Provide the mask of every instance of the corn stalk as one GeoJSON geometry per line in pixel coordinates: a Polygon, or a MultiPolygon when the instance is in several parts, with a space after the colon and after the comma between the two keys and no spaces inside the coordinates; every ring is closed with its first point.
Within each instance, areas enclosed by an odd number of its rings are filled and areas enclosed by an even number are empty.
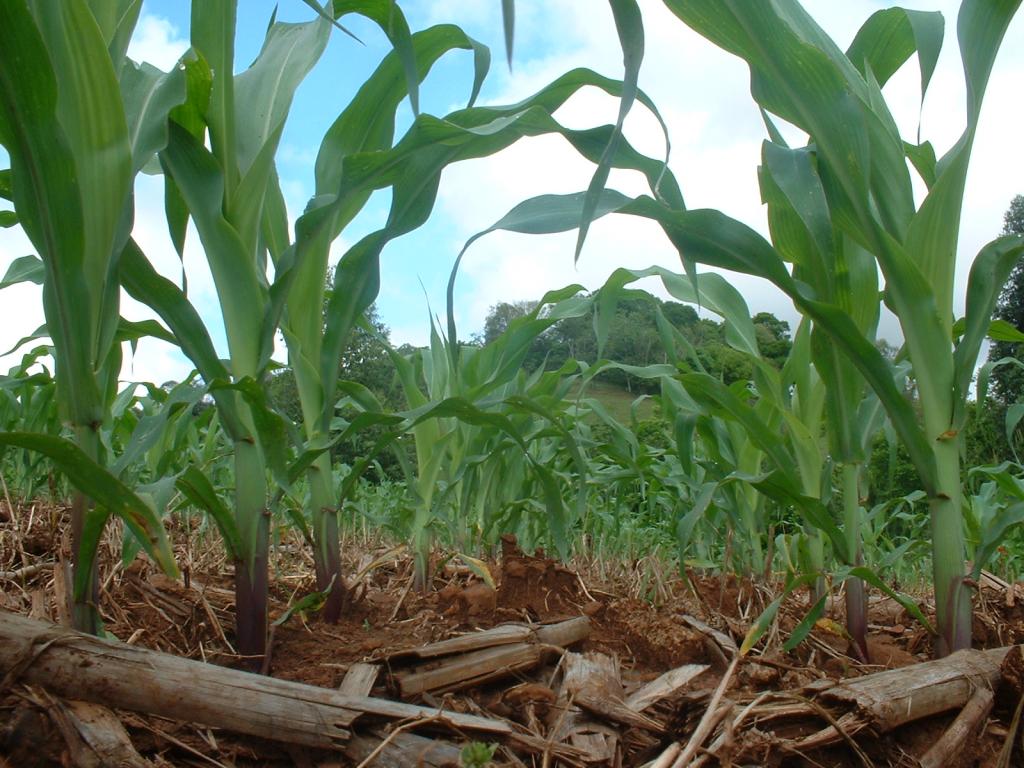
{"type": "MultiPolygon", "coordinates": [[[[879,398],[920,475],[930,506],[939,653],[970,646],[971,601],[965,578],[959,450],[968,392],[980,345],[988,329],[998,291],[1024,247],[1021,235],[1003,236],[984,246],[973,262],[967,287],[967,313],[963,323],[954,326],[953,287],[962,198],[984,93],[1004,33],[1019,6],[1019,0],[964,0],[957,25],[968,96],[967,123],[959,141],[938,161],[931,145],[903,141],[881,94],[881,86],[917,50],[922,59],[922,89],[927,87],[941,40],[934,18],[893,11],[869,20],[848,53],[840,50],[795,0],[751,4],[737,1],[665,0],[668,8],[689,26],[750,65],[753,96],[765,112],[791,123],[809,135],[808,161],[827,202],[828,231],[838,230],[857,252],[873,261],[885,279],[885,301],[901,322],[907,355],[915,369],[922,414],[918,416],[896,384],[890,368],[872,343],[857,311],[790,272],[786,262],[797,257],[716,210],[687,210],[666,200],[661,187],[654,187],[655,196],[631,200],[606,192],[604,197],[617,211],[658,221],[693,277],[696,262],[763,277],[778,286],[860,373],[879,398]],[[914,204],[908,159],[929,191],[919,207],[914,204]]],[[[819,258],[840,258],[834,250],[818,249],[819,258]]]]}
{"type": "Polygon", "coordinates": [[[11,2],[0,8],[0,140],[11,159],[10,189],[17,219],[39,253],[46,333],[52,339],[59,410],[73,437],[73,443],[57,436],[15,432],[0,434],[0,443],[45,453],[64,471],[80,491],[72,507],[72,537],[74,552],[73,622],[78,629],[100,631],[94,554],[104,525],[110,514],[121,515],[163,567],[172,574],[176,570],[162,527],[153,509],[104,469],[109,460],[99,438],[121,366],[118,272],[120,253],[130,234],[133,218],[132,183],[136,173],[166,142],[165,120],[168,111],[184,97],[181,75],[140,68],[126,59],[125,52],[141,6],[137,0],[112,0],[90,3],[74,0],[58,4],[11,2]]]}

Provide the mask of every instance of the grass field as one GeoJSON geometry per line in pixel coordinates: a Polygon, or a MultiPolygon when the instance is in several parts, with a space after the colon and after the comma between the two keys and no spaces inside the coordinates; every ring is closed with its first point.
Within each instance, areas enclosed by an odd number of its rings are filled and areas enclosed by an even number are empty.
{"type": "MultiPolygon", "coordinates": [[[[631,414],[633,405],[637,398],[643,396],[632,393],[617,385],[599,381],[592,381],[587,387],[586,396],[595,398],[600,401],[614,418],[624,424],[629,424],[632,418],[631,414]]],[[[643,398],[637,405],[636,418],[642,420],[652,418],[655,414],[655,397],[649,396],[643,398]]],[[[577,396],[579,389],[575,388],[571,393],[572,397],[577,396]]]]}

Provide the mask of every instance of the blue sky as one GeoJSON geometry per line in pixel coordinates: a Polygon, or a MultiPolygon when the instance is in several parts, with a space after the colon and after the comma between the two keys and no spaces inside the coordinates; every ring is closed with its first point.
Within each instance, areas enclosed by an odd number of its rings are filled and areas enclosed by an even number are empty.
{"type": "MultiPolygon", "coordinates": [[[[755,178],[764,130],[750,97],[746,67],[690,32],[655,0],[642,0],[648,46],[640,84],[657,103],[669,125],[673,149],[671,163],[690,207],[715,207],[763,231],[767,230],[755,178]]],[[[428,301],[435,314],[444,310],[444,288],[454,258],[468,237],[493,223],[518,201],[543,192],[576,192],[585,188],[593,169],[559,139],[539,138],[521,142],[497,157],[454,166],[444,174],[433,217],[422,229],[388,246],[383,255],[379,309],[396,342],[423,343],[429,331],[428,301]]],[[[574,66],[587,66],[612,77],[621,77],[621,58],[608,5],[594,0],[519,0],[514,71],[505,66],[499,0],[419,0],[401,3],[413,30],[452,20],[493,50],[492,68],[480,99],[485,103],[515,102],[574,66]]],[[[462,337],[480,329],[488,307],[500,300],[536,299],[546,291],[576,282],[595,289],[616,266],[642,268],[655,263],[678,269],[678,258],[653,225],[611,218],[595,223],[578,266],[573,264],[574,235],[535,237],[497,233],[481,240],[468,254],[457,289],[457,316],[462,337]]],[[[1000,232],[1003,212],[1014,194],[1024,193],[1021,86],[1024,81],[1024,21],[1017,17],[999,55],[986,103],[964,209],[958,287],[960,305],[969,262],[982,245],[1000,232]]],[[[278,154],[279,174],[293,218],[311,195],[313,162],[322,135],[389,48],[380,31],[354,17],[346,19],[365,44],[335,32],[324,56],[299,90],[278,154]]],[[[931,139],[941,153],[962,131],[964,94],[955,41],[956,3],[948,0],[903,3],[910,7],[944,11],[948,37],[923,111],[923,137],[931,139]]],[[[188,45],[188,4],[182,0],[146,0],[130,54],[167,70],[188,45]]],[[[137,189],[136,238],[160,270],[174,277],[181,268],[165,234],[159,179],[141,176],[137,189]]],[[[421,93],[421,110],[439,115],[464,105],[473,78],[469,52],[448,55],[432,72],[421,93]]],[[[884,5],[873,0],[807,0],[806,7],[843,48],[870,13],[884,5]]],[[[42,322],[37,289],[26,285],[0,293],[6,312],[0,328],[0,352],[42,322]]],[[[182,377],[189,366],[171,346],[145,341],[122,375],[126,378],[162,380],[182,377]]],[[[266,0],[240,2],[236,70],[246,67],[256,55],[275,4],[266,0]]],[[[215,294],[194,232],[186,255],[192,297],[217,339],[222,339],[215,294]]],[[[919,78],[914,64],[891,80],[885,93],[906,137],[917,128],[919,78]]],[[[617,104],[603,95],[586,93],[573,98],[556,116],[572,128],[612,123],[617,104]]],[[[792,322],[797,318],[787,299],[754,278],[733,277],[753,311],[768,310],[792,322]]],[[[385,220],[389,198],[380,192],[334,246],[334,258],[385,220]]],[[[640,108],[627,121],[627,136],[642,152],[659,157],[665,147],[656,123],[640,108]]],[[[0,269],[32,248],[17,230],[0,230],[0,269]]],[[[313,12],[299,0],[282,0],[278,12],[279,20],[307,20],[313,12]]],[[[610,184],[630,194],[643,191],[636,178],[615,172],[610,184]]],[[[880,334],[896,341],[900,336],[897,324],[887,317],[880,334]]],[[[146,316],[146,310],[127,301],[123,312],[131,318],[146,316]]],[[[406,103],[400,111],[399,134],[413,117],[406,103]]]]}

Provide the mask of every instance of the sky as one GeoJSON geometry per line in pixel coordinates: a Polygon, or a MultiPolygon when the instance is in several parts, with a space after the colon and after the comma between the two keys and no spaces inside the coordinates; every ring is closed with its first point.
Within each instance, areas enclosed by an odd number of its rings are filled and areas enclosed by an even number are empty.
{"type": "MultiPolygon", "coordinates": [[[[672,167],[689,208],[717,208],[767,234],[766,216],[755,180],[764,128],[750,95],[746,65],[692,33],[656,0],[641,0],[647,47],[639,85],[655,102],[669,127],[672,167]]],[[[395,343],[425,343],[431,315],[444,313],[446,284],[454,259],[468,238],[497,221],[516,203],[538,194],[578,192],[586,188],[594,169],[558,137],[525,139],[495,157],[462,163],[445,170],[432,218],[424,227],[389,245],[382,254],[379,311],[395,343]]],[[[456,287],[456,317],[462,338],[482,329],[488,308],[498,302],[538,298],[546,291],[576,283],[594,290],[618,267],[641,268],[657,264],[681,271],[678,257],[655,225],[613,215],[594,223],[579,262],[574,264],[575,233],[545,237],[496,233],[481,239],[467,253],[456,287]]],[[[584,66],[611,77],[622,77],[622,59],[609,6],[595,0],[518,0],[513,70],[506,65],[498,0],[417,0],[400,3],[414,30],[453,21],[493,51],[492,68],[479,100],[486,104],[515,103],[573,67],[584,66]]],[[[1014,195],[1024,193],[1024,14],[1017,15],[1002,46],[985,100],[963,211],[957,275],[957,312],[961,314],[969,264],[980,247],[1000,233],[1004,213],[1014,195]]],[[[282,186],[293,221],[312,194],[313,165],[322,136],[389,48],[380,31],[350,16],[346,21],[363,43],[336,32],[319,64],[299,89],[276,159],[282,186]]],[[[931,140],[940,156],[963,131],[965,95],[955,35],[957,3],[943,0],[904,3],[904,7],[942,11],[948,25],[938,68],[921,111],[916,58],[892,79],[884,92],[905,138],[916,136],[920,114],[922,138],[931,140]]],[[[180,0],[147,0],[128,55],[168,70],[188,47],[188,4],[180,0]]],[[[135,238],[161,273],[178,280],[182,268],[166,234],[160,178],[140,175],[136,188],[135,238]]],[[[421,111],[439,115],[464,106],[472,81],[471,56],[461,51],[448,55],[432,72],[421,93],[421,111]]],[[[43,323],[38,287],[27,285],[0,292],[0,353],[43,323]]],[[[184,378],[191,366],[173,346],[147,339],[126,359],[122,379],[161,381],[184,378]]],[[[806,0],[805,7],[844,49],[868,15],[886,5],[870,0],[806,0]]],[[[185,251],[190,294],[222,352],[227,353],[214,288],[194,230],[185,251]]],[[[236,71],[244,69],[257,53],[275,3],[264,0],[240,2],[236,71]]],[[[614,123],[618,102],[602,94],[586,92],[573,97],[555,116],[568,127],[579,128],[614,123]]],[[[756,277],[731,276],[753,312],[770,311],[795,326],[798,316],[787,298],[756,277]]],[[[333,259],[386,220],[390,196],[380,191],[334,245],[333,259]]],[[[650,114],[637,105],[626,122],[626,137],[644,154],[662,157],[665,138],[650,114]]],[[[33,252],[31,244],[17,228],[0,230],[0,275],[15,257],[33,252]]],[[[278,20],[308,20],[312,12],[301,0],[281,0],[278,20]]],[[[614,171],[608,185],[631,195],[646,191],[635,175],[614,171]]],[[[878,335],[893,341],[901,339],[897,322],[884,316],[878,335]]],[[[126,297],[121,314],[132,320],[152,315],[126,297]]],[[[407,128],[413,116],[406,102],[399,111],[399,134],[407,128]]],[[[0,359],[0,371],[13,364],[17,356],[0,359]]]]}

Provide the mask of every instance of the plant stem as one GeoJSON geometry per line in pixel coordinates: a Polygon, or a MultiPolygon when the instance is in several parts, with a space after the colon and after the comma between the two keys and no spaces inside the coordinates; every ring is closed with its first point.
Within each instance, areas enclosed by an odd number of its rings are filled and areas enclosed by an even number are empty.
{"type": "Polygon", "coordinates": [[[747,556],[750,560],[743,565],[749,574],[763,572],[765,565],[764,550],[762,544],[762,538],[763,532],[759,523],[757,506],[759,502],[756,490],[752,486],[747,486],[737,495],[741,505],[741,515],[746,532],[746,542],[749,548],[747,556]]]}
{"type": "Polygon", "coordinates": [[[940,656],[971,647],[971,628],[972,612],[971,597],[965,582],[965,542],[963,528],[958,440],[942,439],[936,441],[934,450],[938,472],[938,486],[936,495],[929,499],[933,552],[933,566],[937,627],[939,634],[937,651],[940,656]]]}
{"type": "Polygon", "coordinates": [[[236,596],[236,634],[239,654],[255,658],[249,660],[258,668],[266,649],[268,580],[269,512],[266,507],[267,485],[263,462],[258,447],[251,440],[240,440],[235,443],[236,504],[236,520],[242,542],[242,561],[236,564],[235,584],[236,596]]]}
{"type": "MultiPolygon", "coordinates": [[[[845,540],[851,565],[858,566],[863,562],[862,556],[861,537],[862,516],[859,500],[859,465],[855,463],[845,463],[842,467],[842,484],[845,540]]],[[[867,632],[867,599],[863,581],[859,577],[851,576],[845,581],[846,595],[847,630],[863,662],[869,660],[866,638],[867,632]]]]}
{"type": "MultiPolygon", "coordinates": [[[[102,620],[98,611],[99,595],[98,562],[94,551],[87,586],[81,596],[74,591],[73,584],[83,558],[84,532],[87,517],[92,510],[91,499],[77,491],[73,497],[71,510],[72,558],[72,583],[69,597],[71,618],[73,629],[98,636],[102,630],[102,620]]],[[[74,429],[79,447],[91,458],[98,461],[101,448],[99,436],[95,428],[85,426],[74,429]]]]}
{"type": "Polygon", "coordinates": [[[826,583],[824,563],[824,540],[819,530],[808,526],[804,527],[807,538],[810,563],[813,570],[817,575],[811,590],[811,605],[816,604],[826,592],[826,583]]]}
{"type": "Polygon", "coordinates": [[[318,591],[326,590],[334,582],[321,614],[328,623],[338,623],[345,601],[346,591],[342,578],[339,546],[338,511],[334,501],[331,485],[331,463],[329,452],[320,455],[308,473],[311,499],[314,545],[314,561],[318,591]]]}
{"type": "Polygon", "coordinates": [[[415,589],[420,592],[425,593],[428,588],[427,574],[429,561],[430,538],[425,525],[416,525],[412,538],[414,562],[414,579],[413,584],[415,589]]]}

